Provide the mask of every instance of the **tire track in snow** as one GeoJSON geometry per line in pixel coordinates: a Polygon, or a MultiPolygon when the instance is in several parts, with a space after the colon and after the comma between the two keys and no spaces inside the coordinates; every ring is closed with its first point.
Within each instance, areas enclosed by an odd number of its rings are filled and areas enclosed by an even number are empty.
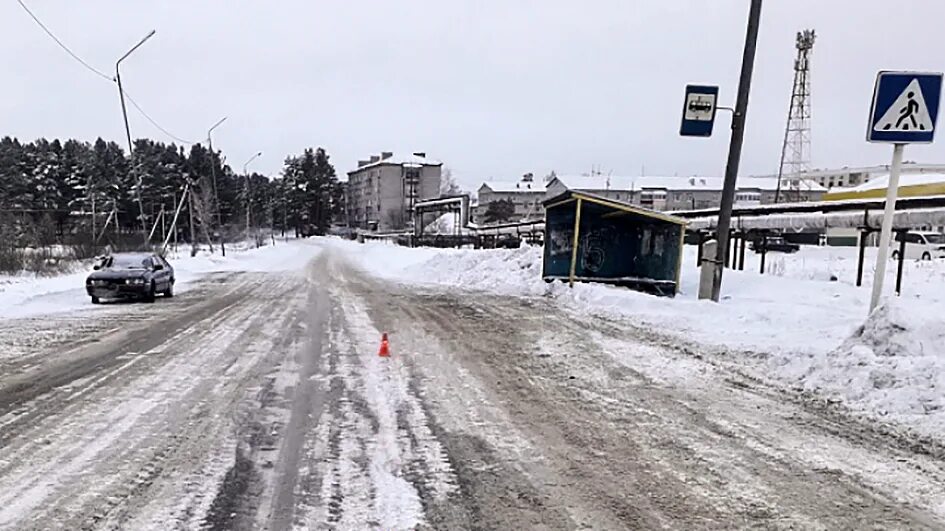
{"type": "Polygon", "coordinates": [[[366,313],[363,302],[357,295],[337,286],[344,283],[344,271],[330,261],[327,265],[332,279],[330,294],[332,305],[327,333],[328,357],[321,378],[331,389],[329,402],[321,416],[322,424],[312,428],[312,439],[323,438],[325,444],[313,444],[305,454],[317,462],[308,466],[313,478],[304,478],[308,485],[319,485],[317,496],[300,497],[295,528],[302,529],[324,526],[340,529],[378,528],[383,529],[413,529],[425,525],[423,496],[444,500],[455,487],[455,479],[444,449],[428,426],[429,420],[410,382],[414,376],[405,366],[398,353],[387,359],[376,356],[380,333],[366,313]]]}
{"type": "Polygon", "coordinates": [[[225,308],[144,355],[145,365],[138,364],[131,375],[82,397],[82,401],[67,404],[59,413],[51,413],[20,442],[21,450],[34,453],[0,477],[0,523],[29,516],[31,522],[74,523],[65,527],[128,528],[122,523],[139,511],[164,513],[155,529],[177,519],[188,521],[188,513],[201,520],[214,497],[216,486],[233,463],[234,450],[230,442],[236,421],[226,411],[241,401],[275,346],[282,319],[290,319],[292,294],[300,291],[297,280],[265,281],[247,293],[248,304],[225,308]]]}

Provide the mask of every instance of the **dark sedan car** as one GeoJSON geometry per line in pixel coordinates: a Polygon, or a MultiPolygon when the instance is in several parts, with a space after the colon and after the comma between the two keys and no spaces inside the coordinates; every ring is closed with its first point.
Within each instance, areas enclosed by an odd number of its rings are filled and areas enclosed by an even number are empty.
{"type": "Polygon", "coordinates": [[[166,297],[172,297],[175,280],[173,267],[162,257],[154,253],[120,253],[106,257],[94,267],[95,271],[89,275],[85,284],[93,304],[98,304],[104,299],[138,299],[153,303],[157,294],[162,294],[166,297]]]}
{"type": "MultiPolygon", "coordinates": [[[[766,252],[771,252],[794,253],[800,251],[800,246],[794,243],[788,242],[782,237],[776,237],[768,236],[763,247],[766,252]]],[[[749,247],[757,253],[761,253],[763,249],[761,239],[750,243],[749,247]]]]}

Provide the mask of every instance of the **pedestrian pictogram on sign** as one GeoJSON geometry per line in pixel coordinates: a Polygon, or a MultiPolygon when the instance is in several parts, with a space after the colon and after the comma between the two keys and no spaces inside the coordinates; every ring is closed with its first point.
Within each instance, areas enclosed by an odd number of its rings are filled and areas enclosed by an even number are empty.
{"type": "Polygon", "coordinates": [[[929,143],[933,141],[942,83],[942,73],[880,72],[876,81],[868,131],[867,140],[873,142],[906,143],[929,143]]]}
{"type": "Polygon", "coordinates": [[[874,126],[874,130],[891,131],[933,131],[934,125],[929,115],[928,110],[917,79],[913,79],[882,117],[874,126]]]}
{"type": "Polygon", "coordinates": [[[886,187],[886,197],[876,262],[870,306],[871,313],[878,307],[882,299],[888,249],[891,241],[899,183],[905,145],[909,143],[930,143],[934,140],[935,125],[940,102],[943,73],[894,72],[884,71],[877,75],[867,134],[867,141],[893,143],[893,155],[886,187]]]}

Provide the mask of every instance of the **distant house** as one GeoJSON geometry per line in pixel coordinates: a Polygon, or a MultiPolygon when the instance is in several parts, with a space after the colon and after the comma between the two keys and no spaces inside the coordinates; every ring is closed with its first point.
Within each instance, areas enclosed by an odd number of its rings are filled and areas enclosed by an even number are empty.
{"type": "MultiPolygon", "coordinates": [[[[627,177],[598,175],[594,176],[556,176],[546,186],[546,197],[554,197],[569,190],[589,193],[659,211],[676,211],[720,207],[724,179],[717,177],[674,177],[652,176],[627,177]]],[[[735,198],[736,204],[748,205],[774,203],[777,179],[743,177],[738,179],[735,198]]],[[[802,200],[814,201],[820,200],[827,189],[813,182],[807,182],[802,200]]]]}
{"type": "MultiPolygon", "coordinates": [[[[831,169],[815,169],[807,171],[801,174],[804,179],[815,182],[820,185],[829,189],[842,188],[854,188],[876,179],[888,176],[890,168],[887,164],[877,166],[855,167],[847,167],[831,169]]],[[[916,174],[945,174],[945,164],[930,164],[905,161],[902,166],[901,170],[902,176],[916,174]]],[[[796,179],[786,174],[783,178],[783,186],[790,189],[796,187],[794,183],[796,179]]],[[[778,175],[758,176],[776,179],[778,175]]]]}
{"type": "Polygon", "coordinates": [[[484,216],[491,202],[507,200],[514,204],[514,208],[511,221],[519,221],[525,219],[541,219],[544,215],[542,203],[545,197],[546,189],[544,183],[534,181],[532,174],[526,174],[520,181],[491,181],[485,182],[478,188],[478,203],[474,210],[474,222],[481,224],[486,223],[484,216]]]}
{"type": "Polygon", "coordinates": [[[427,158],[425,153],[418,152],[407,156],[395,156],[391,151],[382,153],[358,162],[358,168],[348,172],[346,204],[349,227],[377,230],[398,230],[406,228],[411,219],[413,207],[418,201],[439,197],[442,162],[427,158]]]}

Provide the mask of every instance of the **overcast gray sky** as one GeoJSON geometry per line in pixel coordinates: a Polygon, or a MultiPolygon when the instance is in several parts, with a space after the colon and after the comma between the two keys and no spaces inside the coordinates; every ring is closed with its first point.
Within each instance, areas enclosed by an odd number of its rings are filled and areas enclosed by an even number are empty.
{"type": "MultiPolygon", "coordinates": [[[[127,91],[164,127],[185,139],[200,139],[219,117],[230,116],[213,138],[236,169],[257,150],[265,152],[254,168],[276,175],[285,156],[309,146],[325,146],[341,175],[355,166],[356,160],[382,150],[426,152],[450,165],[468,188],[488,179],[513,179],[525,172],[581,173],[595,166],[615,174],[722,175],[729,136],[729,116],[721,113],[712,139],[679,138],[678,129],[684,86],[688,81],[721,85],[721,103],[734,103],[748,7],[748,0],[478,1],[455,0],[375,1],[235,1],[25,0],[34,12],[78,54],[99,69],[112,73],[115,60],[152,28],[158,33],[121,67],[127,91]]],[[[938,0],[768,0],[764,6],[741,174],[776,172],[790,92],[796,30],[815,27],[818,35],[813,58],[813,162],[816,167],[889,163],[891,148],[864,142],[865,126],[877,69],[945,70],[945,3],[938,0]]],[[[94,139],[99,136],[125,143],[116,88],[85,70],[56,46],[13,0],[0,3],[0,48],[3,52],[0,110],[0,136],[94,139]]],[[[945,138],[935,145],[908,147],[906,159],[945,163],[945,138]]],[[[132,135],[170,140],[132,110],[132,135]]]]}

